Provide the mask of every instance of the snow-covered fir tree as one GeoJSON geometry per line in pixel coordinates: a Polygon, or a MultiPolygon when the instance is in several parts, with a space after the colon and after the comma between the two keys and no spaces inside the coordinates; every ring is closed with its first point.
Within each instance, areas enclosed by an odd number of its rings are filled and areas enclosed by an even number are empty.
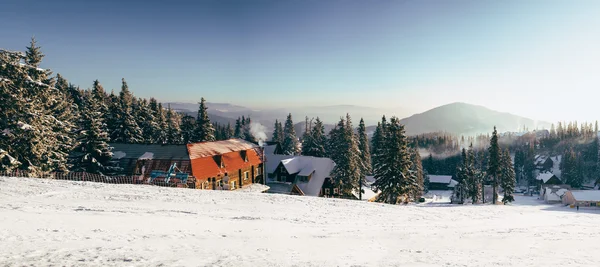
{"type": "Polygon", "coordinates": [[[215,141],[215,130],[212,125],[209,118],[205,101],[206,100],[202,97],[199,103],[199,107],[197,116],[196,121],[196,129],[194,137],[194,142],[208,142],[215,141]]]}
{"type": "Polygon", "coordinates": [[[385,140],[382,145],[383,149],[377,152],[378,156],[377,163],[374,170],[375,181],[373,185],[380,193],[378,200],[387,203],[396,204],[402,198],[408,201],[411,190],[417,187],[417,179],[415,174],[411,171],[412,167],[408,146],[407,138],[405,134],[404,126],[400,124],[398,118],[392,117],[389,124],[385,123],[385,140]]]}
{"type": "Polygon", "coordinates": [[[283,154],[288,155],[297,155],[299,152],[299,144],[298,139],[296,135],[293,122],[291,112],[287,117],[284,127],[284,137],[282,145],[282,150],[283,154]]]}
{"type": "Polygon", "coordinates": [[[127,83],[123,77],[121,91],[119,95],[119,99],[121,106],[121,110],[119,111],[117,127],[112,135],[115,136],[114,141],[118,143],[142,143],[144,140],[142,133],[142,131],[137,123],[136,119],[133,114],[133,101],[134,97],[130,91],[127,83]]]}
{"type": "Polygon", "coordinates": [[[324,126],[321,120],[317,117],[313,126],[311,121],[308,125],[308,129],[309,133],[303,138],[302,149],[302,154],[307,156],[322,157],[326,157],[327,155],[325,149],[327,140],[324,131],[324,126]]]}
{"type": "Polygon", "coordinates": [[[302,136],[301,143],[301,154],[303,155],[307,155],[308,157],[309,152],[313,145],[312,137],[311,135],[312,133],[310,129],[312,128],[312,121],[313,120],[309,121],[308,117],[305,117],[305,127],[304,132],[302,136]]]}
{"type": "Polygon", "coordinates": [[[185,144],[193,143],[194,141],[194,136],[196,128],[197,128],[196,123],[196,119],[193,117],[189,115],[184,115],[181,120],[181,128],[182,142],[185,144]]]}
{"type": "Polygon", "coordinates": [[[144,138],[144,143],[151,144],[156,143],[155,134],[158,130],[157,121],[155,117],[152,109],[152,105],[158,106],[156,99],[152,98],[151,97],[150,102],[146,99],[141,99],[137,101],[138,118],[137,116],[138,124],[142,130],[142,134],[144,138]]]}
{"type": "Polygon", "coordinates": [[[385,144],[387,132],[387,128],[388,124],[385,116],[383,116],[381,122],[379,122],[374,132],[371,142],[371,148],[372,172],[375,173],[378,168],[382,167],[383,161],[383,157],[386,149],[385,144]]]}
{"type": "Polygon", "coordinates": [[[104,120],[99,111],[99,103],[93,98],[89,98],[87,105],[90,109],[82,115],[83,127],[77,130],[77,144],[74,150],[72,161],[73,166],[72,170],[77,172],[100,173],[105,173],[107,165],[112,156],[111,148],[108,144],[109,140],[103,121],[104,120]]]}
{"type": "Polygon", "coordinates": [[[413,175],[415,175],[416,181],[411,189],[411,193],[410,197],[417,202],[421,197],[423,193],[424,189],[424,173],[422,164],[422,160],[417,145],[411,152],[411,156],[412,166],[411,170],[413,175]]]}
{"type": "Polygon", "coordinates": [[[330,157],[336,164],[332,172],[332,179],[335,187],[340,188],[342,196],[350,197],[354,191],[359,189],[359,185],[361,178],[361,170],[360,153],[358,149],[357,140],[353,132],[351,124],[347,119],[341,118],[335,128],[330,131],[328,140],[329,142],[328,146],[330,149],[330,157]]]}
{"type": "Polygon", "coordinates": [[[119,123],[122,111],[122,107],[121,102],[118,96],[112,91],[108,96],[105,101],[105,103],[108,108],[108,112],[105,114],[100,114],[103,116],[105,125],[106,125],[106,130],[109,134],[109,140],[113,141],[117,138],[116,134],[118,133],[117,129],[119,128],[119,123]],[[112,137],[110,134],[111,133],[115,134],[112,137]]]}
{"type": "Polygon", "coordinates": [[[283,144],[284,138],[284,133],[282,125],[278,120],[276,120],[274,125],[274,129],[271,141],[276,142],[280,143],[278,144],[283,144]]]}
{"type": "Polygon", "coordinates": [[[152,111],[156,122],[157,128],[157,129],[154,133],[153,139],[155,139],[155,144],[167,144],[168,140],[167,133],[168,127],[168,123],[166,117],[166,113],[162,105],[162,103],[158,103],[158,105],[156,109],[152,111]]]}
{"type": "Polygon", "coordinates": [[[258,139],[254,135],[252,131],[252,121],[250,117],[249,116],[245,118],[243,116],[242,118],[243,124],[244,140],[254,143],[258,143],[258,139]]]}
{"type": "Polygon", "coordinates": [[[363,118],[360,119],[358,130],[358,147],[360,151],[361,155],[362,170],[363,176],[370,175],[372,172],[372,167],[370,150],[369,143],[368,134],[367,136],[366,127],[363,118]]]}
{"type": "Polygon", "coordinates": [[[490,140],[490,146],[488,149],[488,165],[487,172],[490,176],[492,180],[492,186],[493,192],[492,203],[496,204],[498,199],[498,195],[497,191],[501,165],[501,153],[498,142],[498,137],[496,128],[495,126],[493,131],[492,136],[490,140]]]}
{"type": "Polygon", "coordinates": [[[170,103],[166,112],[167,131],[166,132],[167,143],[170,144],[181,144],[182,140],[181,130],[180,126],[180,122],[181,120],[179,114],[178,114],[171,109],[170,105],[170,103]]]}
{"type": "Polygon", "coordinates": [[[72,143],[71,132],[72,123],[70,115],[60,113],[69,110],[68,96],[61,90],[55,87],[56,82],[50,70],[40,68],[41,61],[44,56],[33,38],[25,53],[0,50],[0,100],[2,104],[0,119],[0,148],[2,152],[3,168],[13,168],[17,166],[20,169],[29,171],[33,175],[50,171],[67,169],[67,154],[72,143]]]}
{"type": "Polygon", "coordinates": [[[515,172],[513,166],[510,155],[508,149],[505,149],[502,154],[500,185],[503,190],[503,198],[502,202],[505,204],[514,201],[514,197],[513,195],[515,190],[516,182],[515,172]]]}
{"type": "Polygon", "coordinates": [[[244,122],[243,122],[241,118],[237,118],[239,119],[236,119],[234,133],[234,137],[240,139],[245,139],[245,137],[243,127],[244,122]]]}

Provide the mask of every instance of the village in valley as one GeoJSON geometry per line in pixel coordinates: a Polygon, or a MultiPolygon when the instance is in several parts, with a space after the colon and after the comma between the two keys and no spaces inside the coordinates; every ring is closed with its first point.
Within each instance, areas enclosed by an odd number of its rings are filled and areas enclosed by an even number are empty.
{"type": "Polygon", "coordinates": [[[600,134],[596,93],[598,85],[600,1],[546,1],[542,4],[525,1],[249,1],[196,1],[185,3],[118,1],[81,1],[70,3],[11,1],[0,4],[0,153],[0,266],[415,266],[419,267],[512,266],[598,266],[600,199],[600,134]]]}

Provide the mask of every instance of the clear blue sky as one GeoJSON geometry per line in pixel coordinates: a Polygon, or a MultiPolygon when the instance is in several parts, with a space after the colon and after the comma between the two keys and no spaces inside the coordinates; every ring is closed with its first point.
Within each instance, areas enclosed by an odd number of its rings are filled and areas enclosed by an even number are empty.
{"type": "Polygon", "coordinates": [[[600,1],[531,0],[527,1],[454,1],[450,0],[392,1],[284,1],[213,1],[209,0],[191,1],[27,1],[5,0],[0,5],[0,48],[23,50],[32,35],[37,38],[46,56],[43,67],[49,67],[82,87],[89,87],[96,78],[108,89],[119,90],[121,77],[125,78],[136,95],[144,97],[154,96],[162,101],[197,102],[202,95],[212,102],[225,102],[247,106],[324,105],[346,104],[379,107],[403,107],[419,111],[456,101],[483,105],[494,109],[545,120],[592,120],[598,117],[600,93],[600,1]]]}

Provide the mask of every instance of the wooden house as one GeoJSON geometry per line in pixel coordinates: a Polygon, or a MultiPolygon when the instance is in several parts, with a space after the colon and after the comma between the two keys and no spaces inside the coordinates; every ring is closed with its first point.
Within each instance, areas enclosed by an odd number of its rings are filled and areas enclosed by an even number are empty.
{"type": "Polygon", "coordinates": [[[229,139],[229,140],[188,144],[187,149],[190,157],[192,173],[195,177],[197,182],[197,188],[201,189],[218,190],[234,190],[253,183],[262,179],[262,169],[263,167],[262,152],[259,146],[253,143],[238,139],[229,139]]]}
{"type": "Polygon", "coordinates": [[[146,144],[125,144],[111,143],[110,146],[113,147],[113,154],[112,161],[116,163],[120,170],[117,174],[122,175],[132,175],[140,178],[148,178],[150,174],[153,170],[167,171],[172,164],[176,163],[179,170],[185,173],[191,173],[190,163],[190,159],[188,155],[188,151],[185,145],[168,145],[146,144]]]}
{"type": "MultiPolygon", "coordinates": [[[[267,186],[271,187],[268,192],[273,193],[302,195],[313,196],[327,196],[327,180],[330,176],[335,164],[331,159],[318,157],[306,156],[278,155],[276,154],[267,154],[266,157],[267,186]]],[[[330,192],[332,195],[334,190],[332,187],[330,192]]]]}
{"type": "Polygon", "coordinates": [[[562,198],[562,203],[566,205],[586,207],[600,207],[600,190],[568,190],[562,198]]]}

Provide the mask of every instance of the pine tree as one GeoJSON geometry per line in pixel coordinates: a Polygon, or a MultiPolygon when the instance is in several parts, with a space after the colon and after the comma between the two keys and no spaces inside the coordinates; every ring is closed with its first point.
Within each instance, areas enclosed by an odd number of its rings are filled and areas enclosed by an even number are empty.
{"type": "Polygon", "coordinates": [[[311,155],[310,151],[313,150],[314,146],[315,146],[314,141],[312,137],[312,130],[311,132],[312,124],[312,119],[309,123],[309,121],[308,117],[305,117],[305,130],[302,137],[302,149],[301,154],[306,156],[310,156],[311,155]]]}
{"type": "Polygon", "coordinates": [[[276,120],[275,122],[273,136],[272,135],[272,140],[273,142],[277,142],[282,145],[284,140],[284,131],[281,122],[280,122],[276,120]]]}
{"type": "MultiPolygon", "coordinates": [[[[361,118],[358,129],[358,147],[361,154],[362,172],[363,177],[372,173],[372,167],[368,136],[366,132],[366,127],[363,119],[361,118]]],[[[420,172],[421,172],[421,179],[422,177],[422,166],[420,162],[421,161],[420,156],[418,156],[420,172]]]]}
{"type": "Polygon", "coordinates": [[[171,109],[170,105],[169,103],[168,108],[168,109],[166,113],[167,131],[166,132],[167,143],[170,144],[179,144],[182,142],[182,138],[180,124],[180,119],[178,114],[171,109]]]}
{"type": "Polygon", "coordinates": [[[158,144],[167,144],[168,142],[167,129],[168,131],[168,122],[166,118],[166,113],[163,107],[162,108],[162,103],[158,103],[158,106],[156,110],[153,110],[154,116],[156,119],[156,123],[158,126],[157,130],[154,135],[155,143],[158,144]]]}
{"type": "Polygon", "coordinates": [[[516,183],[515,171],[512,164],[510,154],[507,148],[502,154],[501,164],[501,168],[500,185],[504,192],[503,198],[502,202],[505,204],[509,202],[513,202],[514,200],[513,194],[515,189],[516,183]]]}
{"type": "Polygon", "coordinates": [[[114,142],[121,143],[127,143],[131,144],[138,143],[142,143],[143,141],[142,131],[133,116],[132,107],[133,96],[129,90],[128,85],[123,77],[121,91],[119,96],[120,106],[118,117],[117,127],[111,135],[114,139],[113,138],[114,142]]]}
{"type": "Polygon", "coordinates": [[[109,133],[114,133],[116,136],[109,136],[110,141],[114,141],[117,137],[116,134],[118,133],[117,130],[119,128],[119,124],[122,110],[122,105],[119,97],[114,94],[114,92],[107,96],[104,104],[106,104],[108,111],[106,114],[101,114],[103,117],[103,121],[105,125],[105,130],[109,133]]]}
{"type": "Polygon", "coordinates": [[[411,152],[412,170],[411,168],[412,173],[416,176],[416,183],[413,187],[411,191],[411,196],[416,202],[420,199],[424,190],[424,174],[421,157],[419,153],[418,147],[415,147],[411,152]]]}
{"type": "Polygon", "coordinates": [[[3,168],[12,168],[16,166],[35,175],[56,170],[63,171],[67,169],[67,152],[72,145],[71,132],[71,123],[67,114],[59,114],[64,111],[68,111],[69,104],[62,90],[55,88],[56,80],[49,76],[53,73],[49,70],[39,68],[43,55],[33,39],[25,54],[18,52],[0,50],[0,84],[1,88],[0,99],[3,106],[0,110],[0,125],[2,132],[0,139],[0,148],[3,152],[3,168]],[[64,125],[62,129],[57,128],[64,125]]]}
{"type": "Polygon", "coordinates": [[[244,139],[245,140],[249,142],[256,143],[258,143],[258,140],[254,135],[252,131],[252,121],[250,117],[247,117],[243,122],[244,139]]]}
{"type": "Polygon", "coordinates": [[[490,141],[490,147],[488,148],[489,154],[488,166],[487,173],[491,176],[492,180],[493,196],[493,203],[496,204],[498,199],[497,191],[499,175],[500,175],[500,170],[501,164],[500,166],[501,156],[500,149],[498,143],[498,139],[496,127],[495,126],[493,131],[491,140],[490,141]]]}
{"type": "Polygon", "coordinates": [[[381,167],[383,163],[383,159],[386,149],[385,145],[387,133],[387,121],[384,115],[381,122],[377,126],[374,133],[372,140],[372,149],[371,153],[372,167],[372,171],[373,173],[377,172],[377,169],[381,167]]]}
{"type": "Polygon", "coordinates": [[[379,152],[377,163],[374,169],[375,181],[373,185],[377,190],[381,192],[378,200],[388,203],[396,204],[400,197],[408,197],[410,190],[417,186],[417,178],[411,171],[412,167],[412,163],[410,159],[410,153],[407,146],[408,145],[407,138],[405,134],[404,126],[400,124],[398,118],[392,117],[390,123],[385,125],[385,142],[379,152]]]}
{"type": "Polygon", "coordinates": [[[144,142],[148,144],[152,144],[157,143],[156,134],[158,130],[157,120],[153,111],[153,106],[156,110],[158,106],[156,99],[150,97],[150,102],[146,99],[142,99],[137,103],[137,107],[139,114],[137,118],[144,137],[144,142]]]}
{"type": "Polygon", "coordinates": [[[100,173],[105,173],[107,165],[112,156],[111,148],[108,144],[109,139],[103,123],[103,118],[98,110],[99,104],[96,99],[90,97],[88,104],[89,108],[88,112],[82,114],[83,127],[77,131],[78,136],[76,145],[74,151],[76,156],[72,158],[72,162],[73,166],[72,170],[77,172],[100,173]]]}
{"type": "Polygon", "coordinates": [[[244,126],[245,118],[243,119],[238,118],[236,121],[234,133],[234,137],[240,139],[246,139],[244,132],[244,126]]]}
{"type": "Polygon", "coordinates": [[[297,139],[295,131],[291,113],[287,116],[287,117],[284,128],[284,140],[282,146],[282,148],[283,154],[288,155],[297,155],[299,152],[298,145],[299,147],[298,139],[297,139]]]}
{"type": "Polygon", "coordinates": [[[196,121],[196,129],[194,139],[195,142],[210,142],[215,141],[215,130],[212,125],[209,118],[206,105],[205,100],[202,96],[200,103],[199,101],[199,106],[198,113],[196,121]]]}
{"type": "Polygon", "coordinates": [[[309,155],[316,157],[326,157],[327,155],[326,146],[327,148],[327,139],[325,135],[325,129],[322,121],[317,117],[314,125],[311,130],[311,135],[313,146],[309,153],[309,155]]]}
{"type": "Polygon", "coordinates": [[[341,190],[340,194],[345,197],[350,197],[355,190],[360,190],[361,173],[360,156],[357,143],[357,139],[354,134],[349,115],[347,119],[341,118],[339,124],[328,134],[330,135],[329,142],[332,149],[330,157],[336,164],[332,172],[332,178],[335,187],[339,188],[341,190]]]}
{"type": "Polygon", "coordinates": [[[194,141],[194,136],[196,128],[197,128],[196,123],[196,119],[193,117],[189,115],[184,115],[181,120],[181,126],[182,142],[185,144],[193,143],[194,141]]]}

